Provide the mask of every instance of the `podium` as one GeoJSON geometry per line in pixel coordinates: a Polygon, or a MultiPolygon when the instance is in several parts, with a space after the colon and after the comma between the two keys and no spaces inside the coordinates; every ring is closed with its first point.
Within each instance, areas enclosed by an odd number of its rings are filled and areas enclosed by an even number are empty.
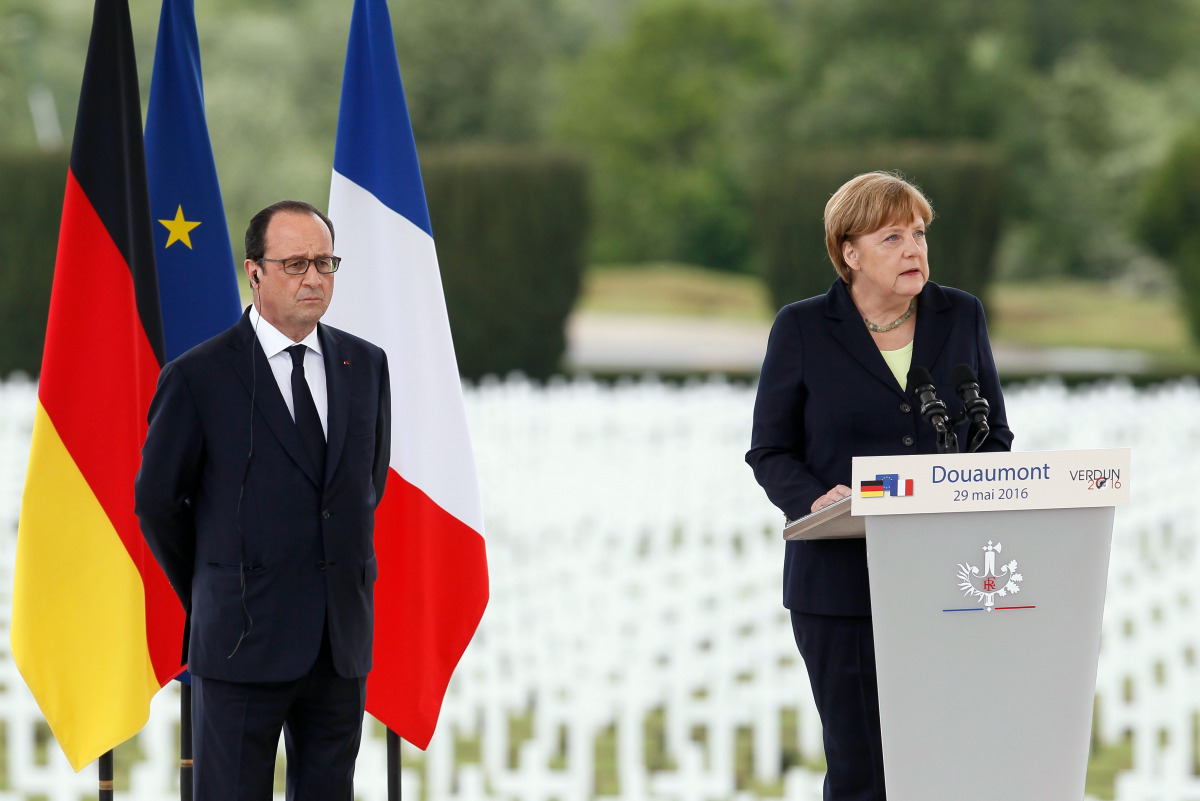
{"type": "Polygon", "coordinates": [[[788,525],[785,539],[866,536],[888,801],[1008,800],[1057,801],[1083,798],[1112,531],[1116,506],[1129,503],[1130,450],[1100,450],[934,455],[854,458],[852,498],[788,525]]]}

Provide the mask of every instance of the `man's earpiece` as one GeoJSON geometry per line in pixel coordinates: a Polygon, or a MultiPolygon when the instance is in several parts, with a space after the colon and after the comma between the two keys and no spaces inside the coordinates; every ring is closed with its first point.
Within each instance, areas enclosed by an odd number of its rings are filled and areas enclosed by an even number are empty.
{"type": "Polygon", "coordinates": [[[251,279],[253,283],[257,285],[260,283],[259,274],[257,270],[251,274],[251,279]]]}

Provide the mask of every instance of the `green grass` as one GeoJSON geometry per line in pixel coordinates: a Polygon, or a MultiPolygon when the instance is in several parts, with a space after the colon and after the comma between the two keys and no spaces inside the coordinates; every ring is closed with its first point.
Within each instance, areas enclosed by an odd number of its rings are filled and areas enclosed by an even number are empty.
{"type": "Polygon", "coordinates": [[[1127,738],[1124,742],[1110,746],[1097,748],[1089,757],[1085,787],[1085,794],[1104,800],[1112,800],[1115,796],[1115,778],[1118,773],[1132,768],[1132,741],[1127,738]]]}
{"type": "MultiPolygon", "coordinates": [[[[1116,774],[1132,767],[1132,743],[1128,738],[1122,742],[1106,747],[1097,747],[1089,757],[1085,793],[1100,799],[1113,799],[1116,774]]],[[[753,774],[753,737],[750,728],[738,728],[735,739],[735,785],[737,790],[762,798],[782,797],[784,789],[782,777],[771,783],[760,782],[753,774]]],[[[615,795],[620,793],[620,777],[617,768],[617,731],[615,724],[600,730],[594,742],[595,770],[594,792],[598,795],[615,795]]],[[[666,749],[665,710],[658,708],[649,712],[643,721],[644,759],[648,772],[675,770],[677,766],[673,755],[666,749]]],[[[781,716],[783,741],[780,767],[784,770],[797,765],[816,772],[826,770],[823,757],[804,759],[799,752],[796,734],[797,714],[795,710],[783,710],[781,716]]],[[[532,714],[510,717],[510,735],[521,741],[532,738],[532,714]]],[[[553,770],[565,769],[566,734],[561,732],[559,754],[548,767],[553,770]]],[[[703,726],[694,726],[690,739],[704,749],[708,748],[707,732],[703,726]]],[[[510,770],[518,767],[514,757],[518,744],[510,754],[510,770]]],[[[467,764],[461,751],[456,755],[456,764],[467,764]]],[[[406,763],[406,767],[423,768],[419,765],[406,763]]]]}
{"type": "Polygon", "coordinates": [[[1144,351],[1166,361],[1194,362],[1200,358],[1200,351],[1190,342],[1186,325],[1173,297],[1162,295],[1138,295],[1109,285],[1079,281],[1054,280],[1035,283],[994,285],[988,294],[989,326],[993,339],[1014,344],[1041,346],[1124,348],[1144,351]]]}
{"type": "MultiPolygon", "coordinates": [[[[1122,742],[1107,746],[1097,746],[1088,759],[1086,794],[1101,799],[1113,799],[1115,778],[1118,772],[1132,768],[1132,742],[1128,737],[1122,742]]],[[[753,776],[753,737],[750,728],[738,729],[735,739],[735,781],[737,789],[762,798],[782,797],[784,788],[782,778],[765,784],[753,776]]],[[[617,730],[614,723],[599,731],[594,742],[595,795],[619,795],[620,777],[617,768],[617,730]]],[[[643,723],[645,765],[650,772],[676,770],[675,758],[666,748],[664,709],[649,711],[643,723]]],[[[826,770],[823,756],[800,755],[797,734],[797,712],[793,709],[781,710],[782,744],[780,766],[783,771],[797,765],[816,772],[826,770]]],[[[517,769],[520,744],[533,737],[533,714],[527,713],[509,718],[510,751],[508,768],[517,769]]],[[[133,764],[146,756],[128,743],[114,750],[115,785],[118,789],[129,787],[129,773],[133,764]]],[[[455,732],[455,766],[481,763],[481,743],[478,735],[455,732]]],[[[414,770],[425,779],[425,756],[406,748],[402,752],[402,767],[407,770],[414,770]]],[[[553,770],[566,769],[567,732],[561,731],[558,752],[547,767],[553,770]]],[[[691,732],[691,740],[704,748],[708,747],[707,730],[697,725],[691,732]]],[[[278,759],[274,791],[283,793],[285,760],[278,759]]],[[[368,718],[368,736],[383,737],[385,730],[376,719],[368,718]]],[[[6,738],[0,736],[0,759],[5,753],[6,738]]],[[[425,797],[427,787],[422,780],[419,801],[425,797]]],[[[38,750],[50,745],[39,737],[38,750]]],[[[1200,731],[1200,715],[1192,723],[1200,731]]],[[[1200,766],[1199,751],[1194,758],[1200,766]]],[[[0,735],[8,734],[0,728],[0,735]]]]}
{"type": "Polygon", "coordinates": [[[709,317],[714,318],[769,321],[773,316],[765,288],[760,280],[754,276],[716,271],[694,266],[669,263],[652,263],[641,265],[612,265],[590,268],[584,275],[583,289],[578,309],[587,312],[641,315],[709,317]]]}

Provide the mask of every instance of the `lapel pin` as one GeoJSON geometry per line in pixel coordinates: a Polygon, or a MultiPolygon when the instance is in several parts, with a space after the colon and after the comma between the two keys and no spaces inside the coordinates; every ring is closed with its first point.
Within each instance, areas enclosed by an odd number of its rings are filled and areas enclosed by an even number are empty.
{"type": "Polygon", "coordinates": [[[352,363],[348,360],[344,360],[343,363],[344,365],[348,366],[352,363]]]}

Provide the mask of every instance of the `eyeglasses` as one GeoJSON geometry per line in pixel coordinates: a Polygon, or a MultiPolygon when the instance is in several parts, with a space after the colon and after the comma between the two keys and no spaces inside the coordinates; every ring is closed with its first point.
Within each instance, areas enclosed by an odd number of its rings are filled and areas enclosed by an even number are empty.
{"type": "Polygon", "coordinates": [[[290,275],[302,275],[306,273],[310,265],[315,267],[318,273],[329,274],[338,271],[342,258],[335,256],[327,256],[325,257],[310,258],[297,257],[282,259],[260,258],[257,262],[276,262],[281,263],[283,271],[290,275]]]}

